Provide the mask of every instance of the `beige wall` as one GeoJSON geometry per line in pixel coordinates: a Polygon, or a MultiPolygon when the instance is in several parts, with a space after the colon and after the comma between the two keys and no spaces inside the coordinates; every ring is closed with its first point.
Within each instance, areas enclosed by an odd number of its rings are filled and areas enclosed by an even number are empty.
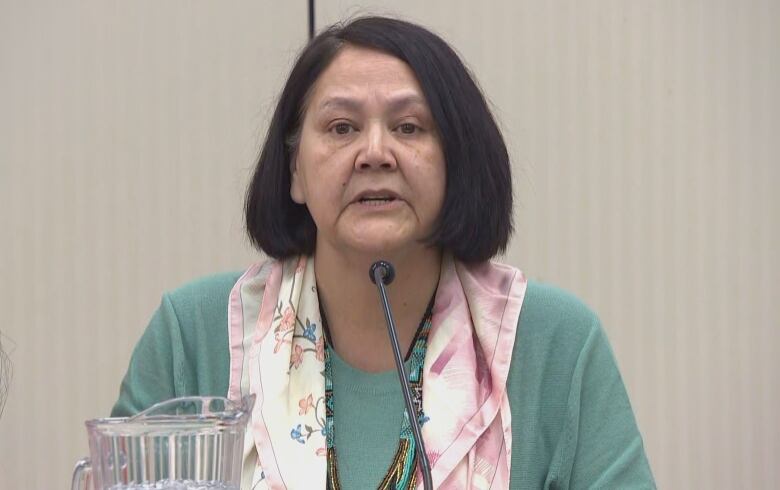
{"type": "MultiPolygon", "coordinates": [[[[393,11],[432,27],[453,43],[471,66],[494,105],[512,153],[515,168],[517,233],[506,259],[531,275],[566,287],[585,299],[602,316],[626,381],[659,485],[665,488],[773,488],[779,479],[780,429],[775,413],[780,400],[780,311],[778,295],[780,110],[780,4],[773,1],[489,1],[393,1],[393,11]]],[[[207,272],[241,268],[255,258],[242,234],[241,197],[277,92],[294,55],[306,38],[305,2],[105,1],[0,1],[0,330],[16,370],[8,402],[0,422],[0,488],[43,489],[66,487],[73,462],[87,451],[82,420],[108,413],[132,348],[164,290],[207,272]]],[[[318,1],[318,27],[356,11],[355,2],[318,1]]],[[[363,11],[385,11],[380,2],[363,2],[363,11]]]]}

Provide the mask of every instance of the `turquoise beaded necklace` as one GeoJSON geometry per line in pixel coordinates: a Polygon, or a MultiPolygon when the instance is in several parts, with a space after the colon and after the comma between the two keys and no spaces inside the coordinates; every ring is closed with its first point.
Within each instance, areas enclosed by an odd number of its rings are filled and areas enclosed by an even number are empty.
{"type": "MultiPolygon", "coordinates": [[[[416,448],[408,415],[405,410],[401,427],[399,445],[388,471],[377,488],[383,490],[403,490],[415,488],[417,481],[416,466],[416,448]]],[[[432,310],[435,292],[419,325],[406,360],[410,361],[409,378],[416,415],[421,425],[427,420],[422,410],[422,393],[423,369],[428,337],[431,327],[432,310]]],[[[325,378],[325,399],[326,421],[325,425],[327,456],[327,489],[340,490],[334,439],[332,367],[331,363],[332,347],[326,317],[321,307],[322,322],[326,341],[324,374],[325,378]]]]}

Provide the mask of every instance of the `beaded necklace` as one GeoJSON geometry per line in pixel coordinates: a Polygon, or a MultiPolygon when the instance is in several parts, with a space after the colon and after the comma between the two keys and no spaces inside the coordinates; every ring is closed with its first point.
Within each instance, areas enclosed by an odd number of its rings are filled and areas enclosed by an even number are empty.
{"type": "MultiPolygon", "coordinates": [[[[408,415],[405,410],[401,426],[399,444],[390,466],[378,487],[378,490],[403,490],[415,488],[417,482],[416,463],[416,448],[408,415]]],[[[428,336],[431,326],[432,310],[435,294],[434,292],[416,332],[410,349],[405,360],[410,360],[409,379],[415,411],[421,425],[428,419],[422,411],[422,396],[423,368],[428,336]]],[[[327,468],[327,488],[331,490],[340,490],[334,438],[332,368],[330,359],[332,346],[326,317],[321,307],[322,322],[326,340],[325,359],[325,389],[327,468]]]]}

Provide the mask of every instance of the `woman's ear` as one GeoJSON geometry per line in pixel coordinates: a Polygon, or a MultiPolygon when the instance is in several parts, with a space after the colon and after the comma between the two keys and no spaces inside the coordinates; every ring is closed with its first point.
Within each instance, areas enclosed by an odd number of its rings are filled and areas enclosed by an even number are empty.
{"type": "Polygon", "coordinates": [[[290,167],[291,182],[290,191],[291,199],[298,204],[305,204],[306,200],[305,198],[304,185],[302,178],[298,171],[297,158],[297,151],[291,156],[290,167]]]}

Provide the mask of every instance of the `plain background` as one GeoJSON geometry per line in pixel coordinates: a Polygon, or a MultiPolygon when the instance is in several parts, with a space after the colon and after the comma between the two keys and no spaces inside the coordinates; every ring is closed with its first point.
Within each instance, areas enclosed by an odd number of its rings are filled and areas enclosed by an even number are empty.
{"type": "MultiPolygon", "coordinates": [[[[780,3],[773,0],[659,1],[433,1],[355,2],[317,1],[317,28],[359,12],[395,13],[436,30],[462,54],[489,98],[513,156],[517,231],[505,259],[533,277],[573,290],[599,313],[611,340],[628,389],[658,484],[664,488],[772,488],[780,479],[779,369],[780,365],[779,249],[780,59],[780,3]]],[[[82,1],[0,1],[0,332],[15,369],[8,400],[0,421],[0,488],[47,489],[67,487],[74,462],[88,451],[83,420],[108,414],[134,345],[164,292],[203,274],[242,269],[259,258],[243,235],[241,200],[277,95],[295,56],[307,39],[306,2],[168,0],[82,1]]]]}

